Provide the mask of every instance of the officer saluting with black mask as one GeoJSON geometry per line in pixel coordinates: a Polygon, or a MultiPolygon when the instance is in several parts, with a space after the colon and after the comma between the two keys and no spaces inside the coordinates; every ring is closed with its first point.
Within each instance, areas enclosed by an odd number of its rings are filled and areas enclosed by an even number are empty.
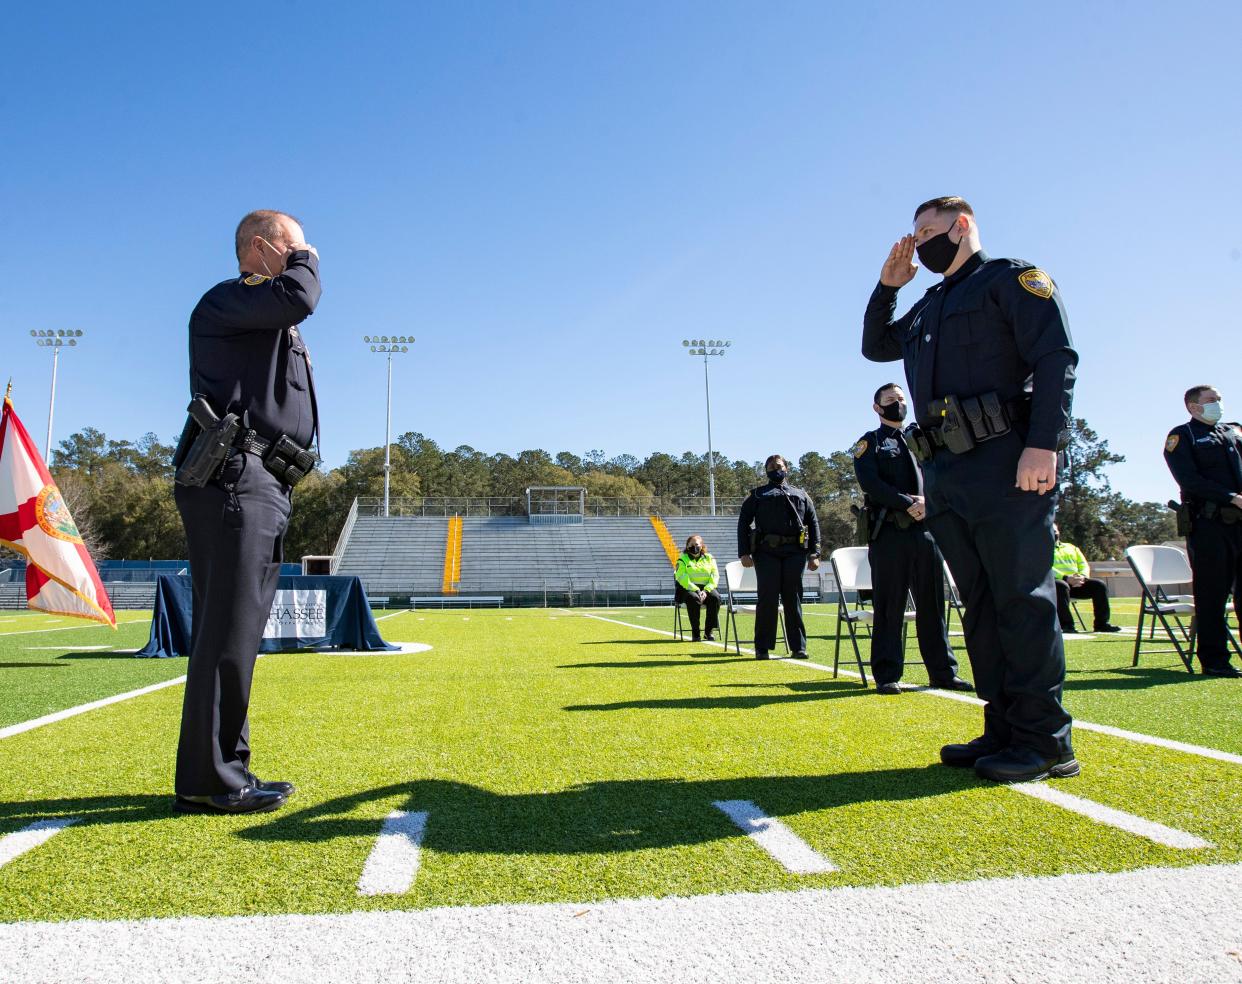
{"type": "Polygon", "coordinates": [[[803,490],[787,485],[788,466],[781,455],[772,455],[764,462],[769,484],[751,491],[742,505],[738,525],[738,554],[744,567],[755,567],[757,582],[757,598],[755,632],[756,659],[766,660],[775,645],[779,602],[784,607],[786,639],[795,659],[807,659],[806,637],[801,608],[802,574],[807,565],[813,571],[819,568],[820,530],[813,503],[803,490]]]}
{"type": "Polygon", "coordinates": [[[1191,526],[1186,543],[1194,580],[1193,588],[1197,634],[1197,650],[1203,674],[1225,678],[1242,676],[1230,662],[1226,609],[1229,594],[1233,594],[1236,609],[1242,594],[1242,441],[1234,424],[1220,422],[1223,415],[1220,393],[1212,386],[1202,385],[1187,389],[1183,399],[1192,419],[1170,431],[1165,441],[1164,458],[1182,493],[1184,507],[1189,510],[1191,526]]]}
{"type": "Polygon", "coordinates": [[[874,614],[871,661],[877,692],[888,695],[899,694],[904,661],[903,626],[908,594],[913,590],[919,648],[933,687],[963,691],[974,688],[958,676],[945,621],[943,558],[923,521],[926,514],[921,472],[900,428],[908,413],[903,390],[896,383],[881,385],[873,397],[873,408],[882,420],[879,427],[862,436],[853,448],[855,475],[864,494],[868,518],[868,556],[872,575],[874,614]]]}
{"type": "Polygon", "coordinates": [[[1047,273],[1021,260],[989,258],[981,249],[972,207],[959,197],[926,201],[915,210],[914,231],[893,245],[865,311],[862,355],[876,362],[904,360],[911,403],[919,428],[908,437],[923,463],[928,525],[962,592],[966,610],[965,641],[979,695],[986,700],[983,735],[967,743],[944,745],[940,758],[948,766],[974,767],[979,776],[997,782],[1017,782],[1077,775],[1080,770],[1071,745],[1071,718],[1060,702],[1066,669],[1053,580],[1053,515],[1057,501],[1058,453],[1068,440],[1076,361],[1058,288],[1047,273]],[[931,272],[944,275],[904,316],[895,317],[898,290],[915,277],[914,252],[931,272]]]}
{"type": "Polygon", "coordinates": [[[176,809],[185,812],[249,813],[278,809],[295,790],[290,782],[263,782],[250,769],[248,708],[254,664],[276,591],[293,487],[314,464],[310,445],[317,432],[317,413],[309,355],[297,326],[313,312],[321,296],[317,250],[305,243],[301,225],[288,214],[264,210],[245,215],[235,233],[235,245],[241,275],[214,286],[199,301],[190,318],[190,380],[196,424],[188,424],[174,462],[178,470],[175,497],[187,536],[193,589],[193,629],[176,766],[176,809]]]}

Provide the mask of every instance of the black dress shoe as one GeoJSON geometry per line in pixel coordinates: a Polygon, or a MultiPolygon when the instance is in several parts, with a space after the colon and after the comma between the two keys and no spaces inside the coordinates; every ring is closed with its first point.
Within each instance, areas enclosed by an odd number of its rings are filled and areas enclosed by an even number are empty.
{"type": "Polygon", "coordinates": [[[1050,778],[1063,778],[1076,776],[1081,772],[1079,764],[1072,754],[1049,756],[1029,747],[1013,745],[997,753],[979,758],[975,764],[975,771],[979,777],[998,783],[1018,783],[1035,781],[1050,778]]]}
{"type": "Polygon", "coordinates": [[[291,797],[297,791],[293,783],[285,781],[262,781],[252,772],[247,772],[247,779],[252,786],[261,791],[278,793],[286,798],[291,797]]]}
{"type": "Polygon", "coordinates": [[[810,658],[807,652],[803,650],[800,650],[793,653],[791,658],[805,660],[810,658]]]}
{"type": "Polygon", "coordinates": [[[189,796],[177,795],[175,802],[176,811],[187,813],[211,813],[215,812],[237,814],[265,812],[277,809],[285,803],[285,797],[279,793],[263,791],[250,785],[230,793],[202,796],[189,796]]]}
{"type": "Polygon", "coordinates": [[[1230,678],[1235,678],[1242,677],[1242,673],[1231,664],[1227,663],[1221,666],[1203,667],[1201,673],[1206,676],[1230,678]]]}
{"type": "Polygon", "coordinates": [[[966,692],[973,692],[975,689],[971,683],[959,677],[955,676],[944,681],[932,681],[930,686],[937,689],[941,689],[966,692]]]}
{"type": "Polygon", "coordinates": [[[758,660],[769,660],[769,655],[767,650],[757,649],[755,652],[755,658],[758,660]]]}
{"type": "Polygon", "coordinates": [[[1001,750],[1002,746],[997,742],[985,735],[976,738],[966,743],[948,744],[942,747],[940,752],[941,762],[948,766],[965,768],[974,766],[980,758],[991,755],[1001,750]]]}
{"type": "Polygon", "coordinates": [[[1092,632],[1099,633],[1118,633],[1122,631],[1121,627],[1106,623],[1104,624],[1095,626],[1092,632]]]}
{"type": "Polygon", "coordinates": [[[1080,634],[1076,627],[1067,628],[1062,626],[1061,630],[1063,635],[1075,635],[1080,634]]]}
{"type": "Polygon", "coordinates": [[[876,688],[877,694],[888,695],[898,695],[902,693],[899,683],[893,682],[877,684],[876,688]]]}
{"type": "Polygon", "coordinates": [[[715,642],[715,636],[712,631],[708,631],[705,635],[705,640],[708,642],[715,642]]]}
{"type": "Polygon", "coordinates": [[[697,643],[701,641],[701,637],[699,633],[693,633],[691,639],[692,643],[697,643]]]}

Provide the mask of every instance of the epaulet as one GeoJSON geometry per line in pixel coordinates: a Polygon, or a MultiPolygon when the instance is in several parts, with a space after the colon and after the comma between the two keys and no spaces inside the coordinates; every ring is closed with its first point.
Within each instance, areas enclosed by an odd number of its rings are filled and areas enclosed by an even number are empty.
{"type": "Polygon", "coordinates": [[[1013,258],[1001,258],[995,261],[989,261],[989,266],[994,262],[1005,265],[1011,270],[1015,271],[1015,278],[1018,285],[1030,294],[1046,300],[1052,298],[1055,288],[1055,283],[1052,278],[1047,272],[1026,260],[1013,258]]]}

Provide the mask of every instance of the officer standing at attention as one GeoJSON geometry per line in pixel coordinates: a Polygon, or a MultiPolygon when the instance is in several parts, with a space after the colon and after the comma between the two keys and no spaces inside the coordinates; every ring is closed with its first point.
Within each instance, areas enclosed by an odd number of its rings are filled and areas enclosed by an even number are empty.
{"type": "Polygon", "coordinates": [[[967,743],[944,745],[940,758],[947,766],[974,767],[980,777],[1004,783],[1078,775],[1080,768],[1071,748],[1071,718],[1061,704],[1065,667],[1052,572],[1052,519],[1057,500],[1058,452],[1067,443],[1076,361],[1058,288],[1048,274],[1021,260],[989,258],[982,250],[972,207],[959,197],[928,200],[916,208],[913,233],[893,244],[865,313],[862,355],[876,362],[903,360],[918,427],[908,430],[907,439],[923,462],[928,524],[964,596],[966,645],[978,691],[985,701],[983,734],[967,743]],[[894,317],[898,291],[915,277],[914,253],[924,266],[943,277],[901,317],[894,317]]]}
{"type": "Polygon", "coordinates": [[[975,689],[957,675],[957,665],[949,641],[945,619],[944,577],[942,556],[923,522],[926,512],[920,467],[907,445],[901,426],[907,415],[905,395],[896,383],[882,385],[873,396],[873,409],[880,417],[880,426],[859,439],[853,449],[855,474],[865,497],[869,528],[868,557],[872,574],[874,617],[871,662],[877,693],[897,696],[904,663],[903,628],[907,597],[913,587],[919,648],[933,687],[962,691],[975,689]]]}
{"type": "MultiPolygon", "coordinates": [[[[178,447],[176,501],[187,536],[193,591],[193,628],[176,765],[176,809],[185,812],[250,813],[277,809],[295,790],[289,782],[262,782],[250,769],[248,708],[254,664],[275,594],[291,505],[291,487],[313,466],[312,439],[317,436],[317,413],[309,355],[297,326],[313,312],[321,296],[317,251],[306,243],[300,223],[288,214],[268,210],[251,212],[240,221],[234,240],[241,274],[208,290],[191,313],[189,334],[191,392],[204,396],[209,413],[236,428],[218,432],[231,439],[220,466],[198,484],[183,484],[184,449],[178,447]]],[[[205,438],[217,432],[210,427],[201,432],[205,438]]]]}
{"type": "Polygon", "coordinates": [[[1234,426],[1222,422],[1221,394],[1212,386],[1201,385],[1187,389],[1183,399],[1192,419],[1170,431],[1165,441],[1164,459],[1180,488],[1184,507],[1189,509],[1191,526],[1187,539],[1187,551],[1192,570],[1198,654],[1203,675],[1235,678],[1242,675],[1230,662],[1226,610],[1227,599],[1232,592],[1236,608],[1242,593],[1242,440],[1234,426]]]}
{"type": "Polygon", "coordinates": [[[752,490],[743,502],[738,521],[738,553],[743,566],[755,568],[757,581],[757,599],[755,629],[755,651],[757,659],[766,660],[775,645],[779,603],[784,608],[786,639],[794,658],[807,659],[807,643],[801,608],[802,577],[805,566],[814,571],[819,567],[820,531],[814,505],[805,492],[787,484],[788,465],[781,455],[772,455],[764,462],[769,484],[752,490]]]}

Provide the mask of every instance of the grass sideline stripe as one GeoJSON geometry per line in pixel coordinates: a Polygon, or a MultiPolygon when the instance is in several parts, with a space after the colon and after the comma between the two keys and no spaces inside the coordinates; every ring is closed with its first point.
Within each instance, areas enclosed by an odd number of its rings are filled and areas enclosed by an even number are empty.
{"type": "Polygon", "coordinates": [[[394,809],[385,820],[376,843],[368,857],[358,883],[358,894],[364,896],[405,894],[412,886],[419,868],[421,856],[421,844],[428,816],[426,811],[410,812],[394,809]]]}
{"type": "Polygon", "coordinates": [[[157,691],[164,688],[185,683],[186,674],[171,679],[153,684],[137,689],[59,711],[34,719],[8,726],[0,729],[0,739],[11,737],[43,726],[61,721],[87,712],[157,691]]]}
{"type": "Polygon", "coordinates": [[[1097,822],[1146,838],[1160,844],[1177,849],[1197,849],[1212,848],[1216,845],[1186,832],[1115,809],[1081,797],[1066,793],[1045,783],[1021,783],[1010,786],[1013,790],[1065,809],[1097,822]]]}
{"type": "MultiPolygon", "coordinates": [[[[1080,730],[1096,732],[1136,743],[1145,744],[1228,763],[1242,765],[1242,755],[1208,747],[1150,735],[1075,718],[1072,726],[1080,730]]],[[[983,700],[970,694],[919,686],[902,688],[909,691],[980,706],[986,704],[983,700]]],[[[581,617],[591,618],[649,632],[653,632],[668,636],[675,636],[672,632],[587,613],[581,617]]],[[[792,665],[832,673],[831,667],[813,661],[788,659],[783,661],[792,665]]],[[[842,668],[838,673],[859,680],[859,674],[842,668]]],[[[722,642],[703,643],[703,645],[723,646],[722,642]]],[[[740,646],[742,652],[752,654],[752,650],[740,646]]]]}
{"type": "Polygon", "coordinates": [[[819,874],[835,872],[839,870],[832,862],[815,850],[782,822],[763,813],[753,802],[746,800],[713,801],[713,806],[722,812],[749,838],[774,859],[786,870],[794,874],[819,874]]]}
{"type": "Polygon", "coordinates": [[[37,821],[19,830],[0,838],[0,868],[46,842],[66,827],[78,822],[78,817],[61,817],[37,821]]]}

